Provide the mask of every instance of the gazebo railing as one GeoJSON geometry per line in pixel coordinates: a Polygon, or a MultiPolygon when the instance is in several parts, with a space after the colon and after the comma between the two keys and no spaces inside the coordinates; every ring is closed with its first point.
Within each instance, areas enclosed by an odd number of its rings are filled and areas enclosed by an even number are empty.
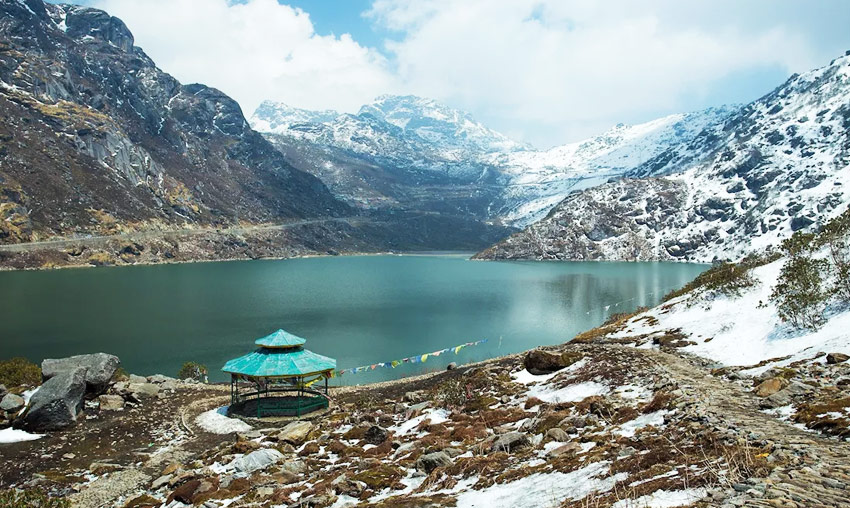
{"type": "MultiPolygon", "coordinates": [[[[256,401],[256,414],[258,418],[266,416],[301,416],[318,409],[327,408],[329,404],[329,396],[321,391],[301,386],[288,386],[269,384],[262,386],[254,384],[258,389],[247,392],[240,392],[237,383],[233,382],[231,388],[231,409],[248,409],[244,407],[251,401],[256,401]]],[[[253,409],[249,412],[254,413],[253,409]]]]}

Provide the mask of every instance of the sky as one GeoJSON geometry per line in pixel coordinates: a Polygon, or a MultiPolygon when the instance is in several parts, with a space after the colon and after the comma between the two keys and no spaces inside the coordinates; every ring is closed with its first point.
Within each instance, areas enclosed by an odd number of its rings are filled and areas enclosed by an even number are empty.
{"type": "Polygon", "coordinates": [[[619,123],[638,123],[674,113],[754,100],[782,83],[791,74],[821,66],[850,49],[850,8],[844,0],[642,0],[310,0],[79,0],[83,4],[101,8],[124,20],[141,46],[161,68],[185,83],[200,82],[220,89],[237,100],[248,117],[265,98],[308,109],[331,109],[352,113],[381,94],[415,94],[470,112],[480,122],[517,140],[545,148],[592,137],[619,123]]]}

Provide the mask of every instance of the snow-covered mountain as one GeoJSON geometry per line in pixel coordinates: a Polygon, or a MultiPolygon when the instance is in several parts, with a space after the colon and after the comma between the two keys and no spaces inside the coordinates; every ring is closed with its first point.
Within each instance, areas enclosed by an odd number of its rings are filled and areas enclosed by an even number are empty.
{"type": "Polygon", "coordinates": [[[723,122],[708,126],[689,143],[675,144],[628,172],[629,178],[610,183],[567,197],[543,220],[478,255],[485,258],[588,259],[678,259],[708,261],[718,258],[734,259],[776,243],[797,230],[810,228],[846,209],[850,196],[850,52],[824,67],[791,78],[776,90],[727,117],[723,122]]]}
{"type": "Polygon", "coordinates": [[[643,163],[675,146],[691,142],[704,129],[722,122],[736,108],[715,108],[693,113],[673,115],[635,126],[619,124],[600,136],[544,151],[516,142],[476,121],[470,114],[450,108],[433,100],[411,96],[381,96],[354,115],[328,111],[312,112],[270,102],[264,102],[251,119],[252,126],[266,134],[295,166],[316,174],[341,198],[354,205],[412,207],[472,214],[479,219],[499,221],[522,227],[540,218],[571,192],[599,185],[634,170],[643,163]]]}
{"type": "Polygon", "coordinates": [[[493,154],[488,161],[510,176],[510,184],[507,190],[509,207],[500,212],[508,222],[518,225],[526,225],[540,219],[554,206],[570,193],[600,185],[634,170],[665,151],[692,142],[704,129],[720,125],[737,107],[721,107],[685,114],[676,114],[633,126],[618,124],[603,134],[587,140],[561,146],[545,151],[524,151],[509,153],[493,154]]]}

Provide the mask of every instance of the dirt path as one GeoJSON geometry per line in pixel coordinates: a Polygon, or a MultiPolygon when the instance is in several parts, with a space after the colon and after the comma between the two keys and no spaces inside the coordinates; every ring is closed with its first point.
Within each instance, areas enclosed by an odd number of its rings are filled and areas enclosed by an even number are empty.
{"type": "Polygon", "coordinates": [[[648,357],[661,370],[668,372],[671,378],[677,381],[685,396],[696,400],[701,413],[710,422],[721,423],[728,428],[733,427],[748,433],[756,439],[764,439],[780,445],[783,449],[802,453],[802,459],[776,468],[768,479],[770,485],[764,499],[748,500],[746,506],[761,507],[850,507],[850,443],[833,439],[800,429],[773,416],[759,411],[758,399],[738,385],[712,375],[703,367],[697,366],[682,357],[658,351],[635,349],[648,357]]]}

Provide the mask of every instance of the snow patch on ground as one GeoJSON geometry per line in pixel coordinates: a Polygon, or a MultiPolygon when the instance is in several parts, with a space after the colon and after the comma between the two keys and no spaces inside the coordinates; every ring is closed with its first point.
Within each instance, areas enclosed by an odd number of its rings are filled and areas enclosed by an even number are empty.
{"type": "Polygon", "coordinates": [[[637,431],[645,427],[651,426],[658,427],[662,427],[665,422],[665,416],[670,412],[667,410],[660,410],[648,414],[642,415],[634,419],[620,425],[620,429],[614,432],[625,437],[633,437],[637,431]]]}
{"type": "Polygon", "coordinates": [[[427,410],[422,414],[406,421],[398,425],[390,427],[389,429],[399,435],[404,435],[410,432],[421,424],[425,419],[429,420],[432,425],[443,423],[449,420],[449,412],[444,409],[432,409],[427,410]]]}
{"type": "Polygon", "coordinates": [[[42,434],[32,434],[19,429],[8,428],[0,430],[0,444],[6,444],[36,440],[45,436],[42,434]]]}
{"type": "Polygon", "coordinates": [[[628,474],[620,473],[610,477],[604,477],[610,470],[607,462],[598,462],[569,473],[554,472],[550,473],[537,473],[515,481],[503,484],[497,484],[482,490],[463,492],[457,497],[457,508],[527,506],[558,506],[567,499],[576,500],[581,499],[590,494],[609,491],[616,482],[624,480],[628,474]]]}
{"type": "Polygon", "coordinates": [[[206,431],[215,434],[227,434],[235,432],[246,432],[252,429],[250,425],[240,420],[232,418],[226,416],[228,406],[224,406],[219,408],[213,409],[200,414],[195,420],[196,424],[206,431]]]}
{"type": "Polygon", "coordinates": [[[660,490],[648,495],[637,498],[633,500],[621,500],[614,504],[612,508],[671,508],[690,505],[706,497],[707,493],[706,489],[702,488],[694,488],[675,491],[660,490]]]}
{"type": "Polygon", "coordinates": [[[588,381],[559,388],[555,388],[547,385],[541,386],[533,386],[527,393],[528,397],[534,397],[548,403],[558,403],[575,402],[580,401],[588,397],[599,395],[605,395],[610,392],[610,388],[605,384],[593,381],[588,381]]]}

